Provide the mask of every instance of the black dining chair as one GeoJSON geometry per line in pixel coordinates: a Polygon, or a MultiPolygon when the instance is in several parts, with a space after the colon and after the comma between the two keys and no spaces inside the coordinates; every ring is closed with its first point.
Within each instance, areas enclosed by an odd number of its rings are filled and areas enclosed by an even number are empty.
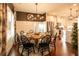
{"type": "Polygon", "coordinates": [[[40,43],[39,44],[38,49],[38,53],[40,51],[42,55],[44,55],[43,52],[47,51],[47,49],[50,55],[50,46],[49,46],[51,38],[50,39],[50,35],[46,35],[46,36],[42,38],[40,43]]]}
{"type": "Polygon", "coordinates": [[[53,55],[55,55],[56,51],[56,44],[57,34],[57,32],[54,36],[53,40],[51,41],[51,45],[53,49],[53,55]]]}
{"type": "Polygon", "coordinates": [[[22,35],[21,38],[22,43],[23,47],[21,55],[23,55],[23,53],[26,49],[28,53],[28,57],[29,55],[33,50],[35,53],[34,45],[35,44],[30,42],[30,41],[26,36],[22,35]]]}
{"type": "Polygon", "coordinates": [[[16,34],[16,42],[19,46],[23,44],[22,43],[20,39],[20,36],[17,32],[16,34]]]}
{"type": "Polygon", "coordinates": [[[57,33],[55,35],[52,43],[53,47],[56,47],[56,43],[57,33]]]}
{"type": "Polygon", "coordinates": [[[21,47],[22,49],[22,43],[20,39],[20,36],[17,32],[15,35],[15,38],[16,50],[19,55],[21,55],[20,51],[19,50],[21,47]]]}
{"type": "Polygon", "coordinates": [[[0,39],[0,47],[1,45],[1,37],[0,39]]]}

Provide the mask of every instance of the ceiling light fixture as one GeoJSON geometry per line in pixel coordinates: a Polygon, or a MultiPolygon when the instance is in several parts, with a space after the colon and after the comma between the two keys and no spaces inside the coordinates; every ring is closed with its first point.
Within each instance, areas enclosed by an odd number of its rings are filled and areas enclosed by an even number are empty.
{"type": "Polygon", "coordinates": [[[38,15],[38,10],[37,9],[38,3],[35,3],[36,7],[36,19],[35,17],[36,21],[39,17],[39,19],[44,19],[44,16],[41,16],[41,18],[39,13],[38,15]]]}
{"type": "Polygon", "coordinates": [[[77,4],[73,4],[73,6],[77,6],[77,4]]]}
{"type": "Polygon", "coordinates": [[[77,9],[73,11],[72,7],[71,9],[70,7],[70,14],[68,18],[71,20],[77,18],[78,16],[78,10],[77,9]]]}
{"type": "Polygon", "coordinates": [[[38,3],[35,3],[35,13],[27,13],[26,17],[27,15],[26,19],[28,20],[35,21],[45,21],[46,19],[46,13],[40,14],[39,15],[37,8],[38,10],[37,6],[38,8],[38,3]]]}
{"type": "Polygon", "coordinates": [[[41,15],[37,14],[38,10],[37,9],[38,3],[35,3],[36,6],[36,17],[41,17],[39,16],[41,15]]]}

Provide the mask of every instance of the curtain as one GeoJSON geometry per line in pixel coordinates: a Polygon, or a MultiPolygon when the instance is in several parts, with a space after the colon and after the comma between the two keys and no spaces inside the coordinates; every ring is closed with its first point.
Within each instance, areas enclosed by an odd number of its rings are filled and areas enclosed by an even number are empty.
{"type": "Polygon", "coordinates": [[[53,35],[53,30],[54,26],[53,22],[49,21],[47,23],[47,33],[48,31],[51,35],[52,37],[53,35]]]}

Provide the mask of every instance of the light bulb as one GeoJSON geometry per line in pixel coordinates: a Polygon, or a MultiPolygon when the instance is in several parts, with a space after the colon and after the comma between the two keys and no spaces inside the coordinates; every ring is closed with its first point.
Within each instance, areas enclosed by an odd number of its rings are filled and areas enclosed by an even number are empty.
{"type": "Polygon", "coordinates": [[[73,4],[73,6],[77,6],[77,4],[73,4]]]}

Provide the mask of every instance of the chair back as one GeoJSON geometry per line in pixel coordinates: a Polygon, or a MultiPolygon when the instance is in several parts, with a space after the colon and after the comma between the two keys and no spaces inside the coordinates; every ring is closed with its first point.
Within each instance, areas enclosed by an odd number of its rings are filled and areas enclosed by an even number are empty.
{"type": "Polygon", "coordinates": [[[33,39],[28,40],[31,42],[29,43],[33,43],[35,46],[35,40],[33,39]]]}
{"type": "Polygon", "coordinates": [[[54,37],[54,40],[56,40],[57,36],[57,32],[54,37]]]}
{"type": "Polygon", "coordinates": [[[48,43],[49,44],[51,39],[50,36],[51,35],[47,35],[42,38],[40,43],[48,43]]]}
{"type": "Polygon", "coordinates": [[[46,35],[46,40],[49,45],[51,41],[51,36],[50,35],[46,35]]]}
{"type": "Polygon", "coordinates": [[[40,43],[46,43],[46,39],[44,35],[43,39],[42,37],[40,43]]]}
{"type": "Polygon", "coordinates": [[[20,31],[20,35],[23,35],[24,33],[24,31],[20,31]]]}
{"type": "Polygon", "coordinates": [[[54,38],[53,42],[56,43],[57,33],[56,33],[54,37],[54,38]]]}
{"type": "Polygon", "coordinates": [[[29,42],[28,38],[24,35],[21,35],[20,37],[22,44],[24,44],[29,43],[29,42]]]}
{"type": "Polygon", "coordinates": [[[18,44],[22,42],[20,40],[19,37],[20,37],[18,33],[16,33],[16,41],[18,44]]]}

